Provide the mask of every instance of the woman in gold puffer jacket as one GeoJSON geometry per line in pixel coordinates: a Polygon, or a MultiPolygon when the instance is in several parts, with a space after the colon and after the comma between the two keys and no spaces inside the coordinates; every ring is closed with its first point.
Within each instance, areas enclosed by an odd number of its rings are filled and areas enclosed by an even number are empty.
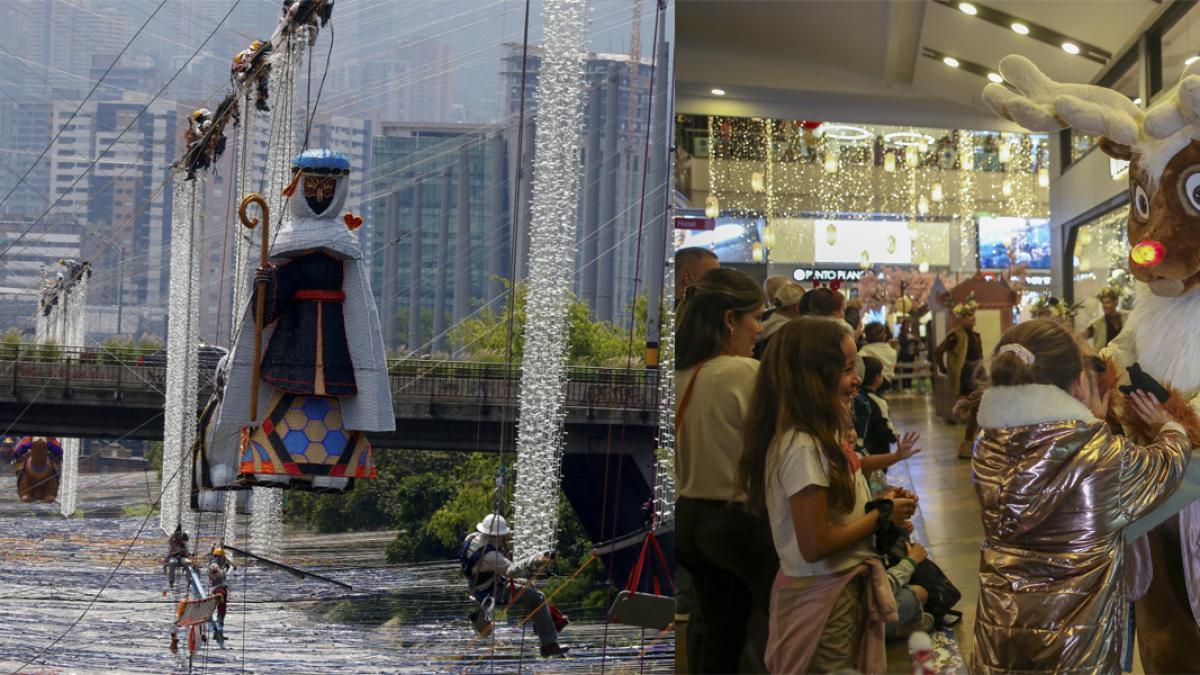
{"type": "Polygon", "coordinates": [[[1113,435],[1103,421],[1108,405],[1090,374],[1084,373],[1081,351],[1069,332],[1051,320],[1037,320],[1015,326],[1002,337],[991,365],[991,388],[984,393],[978,414],[981,430],[974,447],[974,478],[986,536],[981,552],[980,587],[971,670],[978,673],[1039,672],[1117,673],[1127,606],[1124,597],[1125,559],[1123,528],[1164,501],[1180,483],[1189,459],[1189,444],[1182,426],[1168,415],[1152,396],[1138,391],[1129,398],[1142,421],[1158,431],[1151,445],[1137,446],[1122,436],[1113,435]]]}

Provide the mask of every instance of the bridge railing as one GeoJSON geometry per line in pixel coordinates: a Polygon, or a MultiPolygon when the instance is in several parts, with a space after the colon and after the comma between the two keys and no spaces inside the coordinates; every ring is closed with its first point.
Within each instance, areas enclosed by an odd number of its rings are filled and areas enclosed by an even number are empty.
{"type": "MultiPolygon", "coordinates": [[[[111,392],[117,400],[128,392],[163,394],[166,387],[165,359],[161,351],[94,348],[64,348],[22,344],[0,344],[0,386],[15,394],[19,389],[61,388],[66,391],[111,392]]],[[[388,367],[394,399],[411,401],[415,399],[500,406],[518,399],[520,391],[520,366],[497,363],[411,359],[390,359],[388,367]]],[[[645,413],[656,409],[659,372],[650,370],[575,366],[568,366],[565,402],[568,407],[592,409],[626,409],[645,413]]],[[[207,398],[212,383],[213,366],[205,362],[198,373],[201,398],[207,398]]]]}

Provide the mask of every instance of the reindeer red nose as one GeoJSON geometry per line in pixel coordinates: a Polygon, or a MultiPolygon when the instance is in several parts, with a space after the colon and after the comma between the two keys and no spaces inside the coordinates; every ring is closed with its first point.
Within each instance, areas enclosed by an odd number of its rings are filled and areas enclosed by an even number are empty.
{"type": "Polygon", "coordinates": [[[1143,240],[1134,246],[1130,255],[1130,259],[1135,263],[1142,266],[1151,267],[1155,266],[1161,263],[1165,257],[1165,248],[1160,242],[1153,240],[1143,240]]]}

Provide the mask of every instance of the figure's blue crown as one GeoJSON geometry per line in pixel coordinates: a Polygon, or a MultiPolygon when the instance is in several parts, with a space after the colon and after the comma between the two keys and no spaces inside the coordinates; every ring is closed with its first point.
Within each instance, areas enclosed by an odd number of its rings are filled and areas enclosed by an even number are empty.
{"type": "Polygon", "coordinates": [[[299,170],[308,173],[333,174],[348,174],[350,170],[350,163],[345,155],[326,149],[311,149],[305,151],[293,158],[291,165],[293,171],[299,170]]]}

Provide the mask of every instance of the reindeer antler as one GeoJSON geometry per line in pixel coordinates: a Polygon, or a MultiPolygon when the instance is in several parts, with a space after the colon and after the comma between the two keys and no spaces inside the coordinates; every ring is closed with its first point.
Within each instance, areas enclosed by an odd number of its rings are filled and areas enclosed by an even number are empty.
{"type": "Polygon", "coordinates": [[[1089,134],[1102,135],[1120,144],[1131,145],[1137,140],[1143,127],[1145,114],[1125,96],[1115,91],[1094,85],[1061,83],[1052,80],[1039,70],[1029,59],[1019,55],[1009,55],[1000,61],[1000,74],[1016,91],[999,84],[989,84],[983,91],[984,101],[998,114],[1032,131],[1056,131],[1068,126],[1089,134]]]}
{"type": "Polygon", "coordinates": [[[1165,139],[1189,125],[1200,125],[1200,62],[1194,62],[1183,71],[1178,87],[1175,91],[1147,112],[1145,120],[1145,130],[1151,137],[1165,139]]]}

